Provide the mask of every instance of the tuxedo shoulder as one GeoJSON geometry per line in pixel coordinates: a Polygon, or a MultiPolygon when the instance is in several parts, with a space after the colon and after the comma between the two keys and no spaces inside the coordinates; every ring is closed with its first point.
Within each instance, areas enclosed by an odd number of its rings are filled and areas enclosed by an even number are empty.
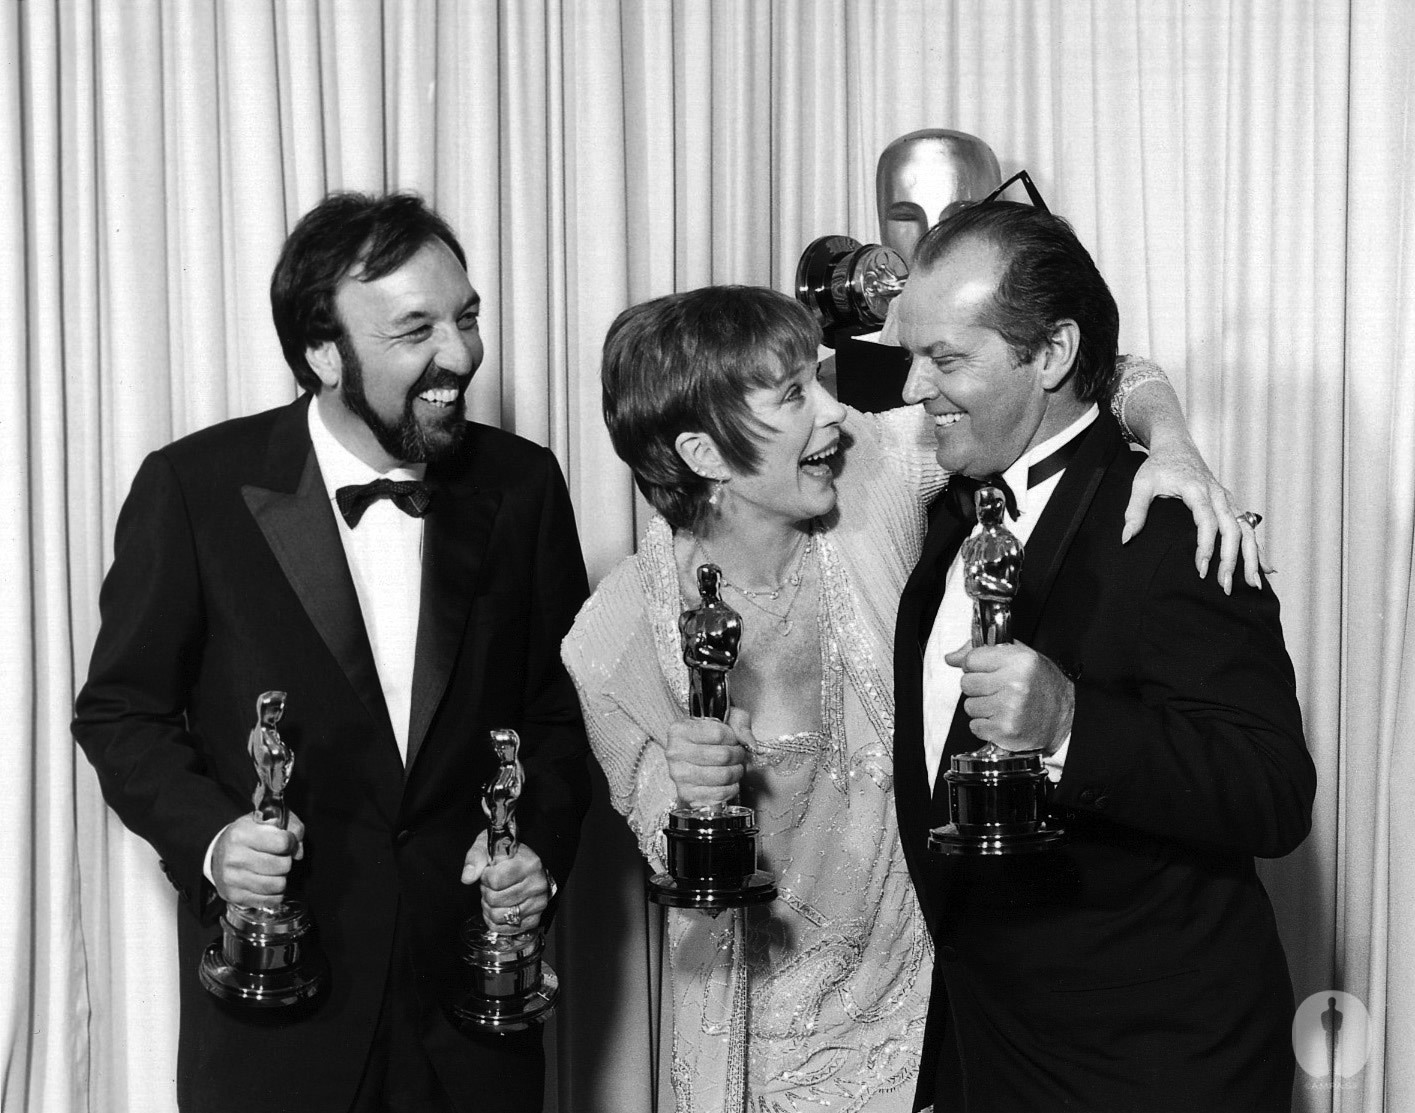
{"type": "Polygon", "coordinates": [[[526,438],[490,425],[469,421],[460,457],[463,467],[470,469],[479,481],[512,484],[526,481],[543,482],[547,469],[558,470],[559,466],[551,450],[526,438]]]}
{"type": "Polygon", "coordinates": [[[467,446],[473,450],[493,451],[513,458],[530,459],[552,455],[549,449],[520,435],[481,422],[469,421],[465,423],[467,428],[467,446]]]}
{"type": "Polygon", "coordinates": [[[239,460],[247,457],[251,451],[267,443],[277,427],[284,423],[301,422],[294,428],[303,428],[303,400],[257,413],[229,419],[193,432],[170,443],[158,451],[178,466],[193,464],[208,467],[220,460],[239,460]]]}
{"type": "MultiPolygon", "coordinates": [[[[1122,547],[1123,551],[1137,557],[1161,553],[1178,543],[1193,547],[1197,542],[1197,529],[1192,513],[1181,499],[1164,497],[1154,499],[1149,503],[1144,529],[1122,547]]],[[[1116,546],[1120,546],[1119,540],[1136,473],[1147,457],[1142,453],[1123,449],[1107,470],[1088,515],[1088,526],[1102,529],[1107,537],[1113,536],[1116,546]]]]}

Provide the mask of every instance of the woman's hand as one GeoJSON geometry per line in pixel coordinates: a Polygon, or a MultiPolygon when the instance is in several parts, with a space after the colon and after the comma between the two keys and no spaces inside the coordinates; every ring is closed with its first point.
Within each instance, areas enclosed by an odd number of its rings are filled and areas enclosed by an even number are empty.
{"type": "Polygon", "coordinates": [[[725,804],[735,797],[746,769],[747,750],[742,741],[751,739],[750,716],[743,709],[732,709],[727,723],[705,718],[683,719],[670,724],[665,748],[669,775],[673,781],[682,804],[699,809],[725,804]]]}
{"type": "Polygon", "coordinates": [[[1239,520],[1229,492],[1213,475],[1191,439],[1165,441],[1152,446],[1149,456],[1136,475],[1126,512],[1122,543],[1127,542],[1144,528],[1149,504],[1156,497],[1179,497],[1193,514],[1198,535],[1196,567],[1200,577],[1206,576],[1218,536],[1220,555],[1218,574],[1219,582],[1225,593],[1231,593],[1233,577],[1240,551],[1244,564],[1244,580],[1255,589],[1261,586],[1259,550],[1253,526],[1246,520],[1239,520]]]}

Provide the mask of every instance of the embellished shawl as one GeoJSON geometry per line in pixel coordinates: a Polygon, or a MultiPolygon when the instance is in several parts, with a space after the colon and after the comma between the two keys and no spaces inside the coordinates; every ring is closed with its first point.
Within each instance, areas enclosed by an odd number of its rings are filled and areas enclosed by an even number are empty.
{"type": "MultiPolygon", "coordinates": [[[[842,430],[850,438],[837,479],[838,507],[817,525],[823,731],[760,741],[752,755],[752,805],[760,830],[761,867],[777,874],[780,896],[773,904],[719,915],[672,909],[668,918],[673,1015],[672,1076],[679,1113],[788,1113],[828,1108],[839,1113],[908,1113],[911,1107],[930,989],[932,950],[901,851],[892,803],[893,678],[892,641],[897,603],[923,542],[927,501],[943,484],[928,416],[916,405],[876,416],[849,411],[842,430]]],[[[663,748],[669,722],[686,716],[688,678],[678,642],[677,617],[690,603],[680,595],[671,529],[655,516],[634,555],[613,570],[582,609],[562,651],[579,691],[592,746],[607,776],[614,806],[628,821],[652,867],[662,870],[662,827],[675,799],[663,748]]]]}

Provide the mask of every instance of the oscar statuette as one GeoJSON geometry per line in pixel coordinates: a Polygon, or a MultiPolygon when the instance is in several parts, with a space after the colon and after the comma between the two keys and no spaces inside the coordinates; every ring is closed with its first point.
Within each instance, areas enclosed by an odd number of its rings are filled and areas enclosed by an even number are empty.
{"type": "MultiPolygon", "coordinates": [[[[754,811],[745,806],[726,804],[696,808],[681,804],[670,812],[665,830],[667,871],[651,877],[647,883],[648,899],[663,906],[713,911],[771,902],[778,895],[773,874],[757,869],[757,833],[754,811]]],[[[726,722],[730,705],[727,675],[736,663],[742,630],[742,618],[720,598],[721,572],[715,564],[703,564],[696,570],[702,606],[685,610],[679,618],[680,639],[689,677],[689,714],[696,718],[711,718],[726,722]]]]}
{"type": "Polygon", "coordinates": [[[818,238],[807,247],[798,263],[796,274],[796,296],[813,314],[822,328],[828,345],[835,346],[831,338],[839,331],[877,330],[884,322],[890,301],[902,291],[910,269],[901,255],[892,248],[878,244],[863,245],[849,236],[832,235],[818,238]]]}
{"type": "MultiPolygon", "coordinates": [[[[1049,783],[1042,761],[1042,751],[1011,751],[990,742],[977,750],[952,756],[945,777],[951,823],[930,832],[929,848],[942,854],[996,856],[1039,852],[1050,848],[1062,838],[1063,830],[1047,821],[1049,783]]],[[[1003,523],[1005,496],[997,487],[983,486],[974,495],[981,532],[965,541],[962,552],[966,591],[974,603],[972,646],[1012,643],[1012,602],[1019,589],[1024,548],[1003,523]]]]}
{"type": "MultiPolygon", "coordinates": [[[[520,1031],[550,1018],[559,996],[558,978],[543,958],[544,942],[542,929],[497,931],[477,914],[466,921],[461,932],[461,951],[467,979],[461,998],[451,1011],[454,1024],[464,1030],[488,1033],[520,1031]]],[[[524,773],[519,758],[520,738],[514,730],[500,729],[489,732],[498,765],[496,773],[484,788],[481,807],[489,822],[487,849],[489,861],[495,863],[515,856],[519,843],[514,809],[523,789],[524,773]]],[[[513,920],[508,912],[506,923],[514,929],[519,923],[519,913],[513,920]]]]}
{"type": "MultiPolygon", "coordinates": [[[[302,902],[288,899],[270,907],[248,907],[228,904],[221,919],[222,937],[209,945],[202,958],[199,974],[203,987],[223,1001],[254,1007],[289,1006],[316,996],[327,981],[327,962],[312,940],[313,923],[302,902]]],[[[294,762],[293,755],[276,730],[284,711],[286,692],[268,691],[257,699],[257,721],[248,737],[248,747],[258,778],[253,795],[254,817],[258,822],[287,828],[289,814],[285,796],[294,762]]]]}

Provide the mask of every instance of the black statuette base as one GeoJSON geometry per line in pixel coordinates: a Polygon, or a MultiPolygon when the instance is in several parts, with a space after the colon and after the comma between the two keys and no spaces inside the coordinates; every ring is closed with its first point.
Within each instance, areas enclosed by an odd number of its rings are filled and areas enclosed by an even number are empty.
{"type": "Polygon", "coordinates": [[[666,906],[714,911],[771,902],[777,895],[774,875],[757,869],[757,829],[752,809],[730,804],[717,813],[698,813],[682,808],[671,813],[665,830],[667,871],[649,879],[646,892],[651,901],[666,906]]]}
{"type": "Polygon", "coordinates": [[[941,854],[971,856],[995,856],[1043,852],[1056,845],[1064,836],[1062,829],[1048,822],[1049,782],[1038,753],[1016,753],[993,757],[974,753],[953,756],[944,778],[947,783],[951,824],[931,831],[928,843],[931,850],[941,854]]]}
{"type": "Polygon", "coordinates": [[[204,988],[225,1002],[261,1008],[290,1006],[316,996],[327,982],[327,962],[312,942],[312,921],[301,902],[289,901],[273,912],[229,905],[221,920],[222,937],[209,945],[202,958],[198,974],[204,988]]]}
{"type": "Polygon", "coordinates": [[[515,934],[490,932],[477,917],[464,924],[462,935],[462,958],[467,970],[466,990],[451,1011],[454,1023],[461,1027],[487,1032],[509,1032],[522,1030],[549,1019],[558,1001],[559,987],[557,976],[543,960],[544,940],[540,930],[515,934]]]}

